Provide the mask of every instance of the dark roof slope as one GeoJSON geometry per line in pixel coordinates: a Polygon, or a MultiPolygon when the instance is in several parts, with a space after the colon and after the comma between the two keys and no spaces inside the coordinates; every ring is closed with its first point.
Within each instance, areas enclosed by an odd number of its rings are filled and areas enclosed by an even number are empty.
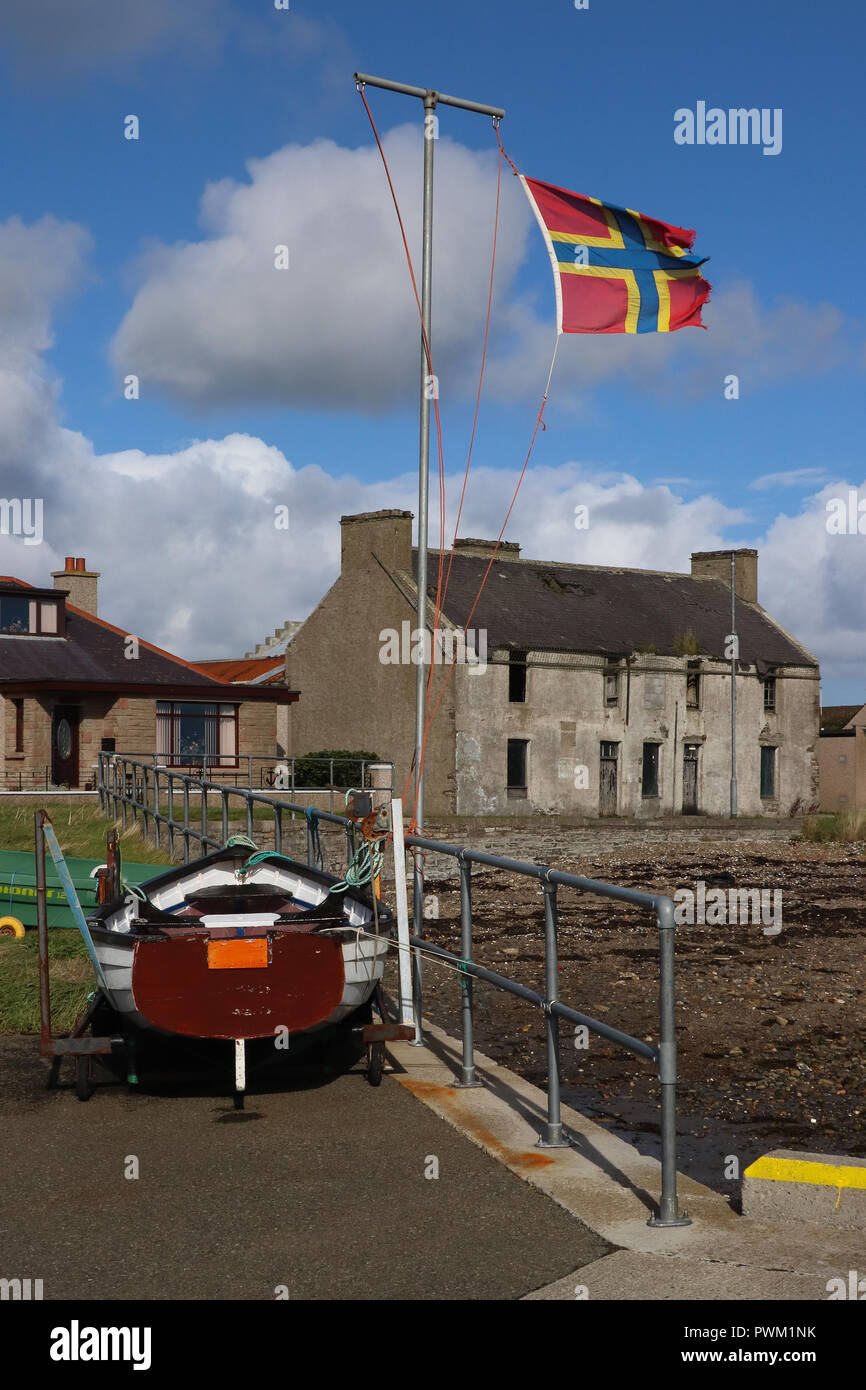
{"type": "MultiPolygon", "coordinates": [[[[500,647],[623,655],[652,647],[659,656],[684,655],[678,639],[693,631],[701,654],[724,657],[725,637],[730,631],[730,588],[722,580],[682,574],[518,560],[495,560],[469,626],[487,631],[488,650],[500,647]]],[[[741,663],[817,665],[754,606],[737,600],[737,620],[741,663]]],[[[461,627],[466,621],[489,561],[454,553],[445,607],[446,617],[461,627]]],[[[428,594],[434,599],[438,572],[438,551],[430,554],[428,594]]]]}
{"type": "Polygon", "coordinates": [[[845,726],[860,710],[863,706],[832,706],[822,707],[820,728],[822,732],[829,733],[842,730],[845,726]]]}
{"type": "Polygon", "coordinates": [[[127,633],[66,604],[66,638],[0,636],[0,683],[30,681],[37,683],[53,681],[84,682],[91,684],[129,684],[226,688],[224,683],[205,675],[181,660],[148,645],[139,638],[138,659],[128,659],[124,656],[127,633]]]}

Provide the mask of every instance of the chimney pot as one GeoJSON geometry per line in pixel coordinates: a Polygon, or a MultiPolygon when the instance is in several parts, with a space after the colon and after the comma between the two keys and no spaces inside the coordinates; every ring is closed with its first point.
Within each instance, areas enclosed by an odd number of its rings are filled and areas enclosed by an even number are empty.
{"type": "Polygon", "coordinates": [[[75,561],[74,557],[68,556],[65,559],[65,572],[73,572],[75,568],[75,561]]]}
{"type": "Polygon", "coordinates": [[[86,562],[84,557],[78,557],[75,561],[75,570],[78,572],[86,572],[86,562]]]}

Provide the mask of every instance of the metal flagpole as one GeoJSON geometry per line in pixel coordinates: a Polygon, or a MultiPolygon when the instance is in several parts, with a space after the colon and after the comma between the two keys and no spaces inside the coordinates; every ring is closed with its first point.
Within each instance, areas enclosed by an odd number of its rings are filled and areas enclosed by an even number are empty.
{"type": "Polygon", "coordinates": [[[731,768],[730,791],[730,816],[736,819],[738,815],[737,798],[736,739],[736,658],[737,650],[735,600],[735,553],[732,549],[731,554],[731,695],[731,768]]]}
{"type": "MultiPolygon", "coordinates": [[[[417,628],[415,648],[419,657],[416,673],[415,743],[414,756],[416,796],[415,817],[419,835],[423,833],[424,783],[422,755],[426,718],[426,641],[421,640],[427,629],[427,611],[430,404],[436,386],[432,380],[431,315],[432,293],[433,145],[436,137],[435,109],[439,103],[501,119],[506,114],[503,109],[447,95],[436,91],[387,80],[356,72],[355,81],[360,89],[367,85],[422,99],[425,111],[424,134],[421,305],[422,321],[420,403],[417,592],[417,628]]],[[[423,935],[423,864],[419,851],[416,855],[413,882],[413,913],[414,935],[423,935]]],[[[419,957],[416,951],[414,957],[416,1043],[421,1043],[421,970],[419,957]]]]}

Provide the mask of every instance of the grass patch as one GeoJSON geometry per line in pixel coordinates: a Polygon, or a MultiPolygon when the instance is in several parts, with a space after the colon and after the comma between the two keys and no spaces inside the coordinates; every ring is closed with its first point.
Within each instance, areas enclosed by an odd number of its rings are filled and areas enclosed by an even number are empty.
{"type": "Polygon", "coordinates": [[[806,816],[803,826],[802,839],[824,843],[833,842],[858,842],[866,840],[866,810],[850,810],[844,812],[806,816]]]}
{"type": "MultiPolygon", "coordinates": [[[[24,939],[0,938],[0,1033],[31,1034],[40,1032],[39,977],[36,932],[29,932],[24,939]]],[[[57,1034],[68,1033],[86,1007],[87,997],[96,987],[95,977],[83,940],[77,931],[57,929],[49,933],[49,973],[52,1031],[57,1034]]]]}
{"type": "MultiPolygon", "coordinates": [[[[107,836],[113,823],[104,817],[96,806],[56,802],[48,808],[57,837],[65,856],[104,860],[107,836]]],[[[34,806],[0,805],[0,850],[34,852],[34,806]]],[[[172,863],[166,849],[159,849],[143,840],[138,825],[131,825],[123,832],[117,824],[118,835],[124,857],[133,862],[163,864],[172,863]]]]}

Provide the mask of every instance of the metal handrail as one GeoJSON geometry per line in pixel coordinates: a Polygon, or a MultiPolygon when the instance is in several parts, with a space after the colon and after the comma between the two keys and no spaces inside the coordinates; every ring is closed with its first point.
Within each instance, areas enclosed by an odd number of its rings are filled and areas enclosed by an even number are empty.
{"type": "Polygon", "coordinates": [[[152,824],[155,847],[161,846],[160,829],[165,826],[168,832],[168,847],[173,853],[175,832],[183,835],[183,863],[190,861],[190,839],[197,841],[202,850],[222,848],[229,836],[229,797],[238,797],[246,804],[247,830],[251,835],[254,824],[254,805],[262,805],[272,810],[275,852],[282,852],[282,817],[287,811],[293,820],[297,814],[306,818],[307,862],[313,865],[317,856],[317,823],[324,821],[344,826],[350,855],[354,853],[356,824],[349,818],[317,808],[237,787],[214,782],[120,754],[100,752],[98,756],[98,791],[100,808],[127,827],[127,808],[132,809],[134,821],[141,811],[145,839],[152,824]],[[217,794],[221,799],[221,840],[209,834],[208,794],[217,794]],[[197,791],[200,801],[200,830],[190,824],[190,791],[197,791]],[[176,786],[182,796],[182,819],[178,820],[174,813],[176,786]],[[160,811],[162,781],[168,802],[168,814],[160,811]]]}
{"type": "MultiPolygon", "coordinates": [[[[570,1147],[561,1120],[559,1064],[559,1018],[580,1025],[656,1065],[661,1086],[660,1117],[662,1160],[662,1189],[658,1211],[647,1224],[661,1227],[689,1225],[691,1220],[678,1208],[676,1157],[676,1044],[674,1028],[674,901],[668,897],[624,887],[407,833],[404,846],[455,858],[460,874],[461,952],[459,956],[412,934],[409,938],[415,960],[415,1014],[418,1037],[421,1023],[420,952],[440,958],[458,969],[462,993],[461,1011],[462,1061],[458,1087],[480,1086],[475,1076],[472,979],[478,978],[543,1010],[547,1032],[547,1121],[538,1143],[542,1147],[570,1147]],[[658,1045],[649,1044],[562,1003],[558,997],[557,891],[562,886],[643,907],[655,913],[659,930],[660,970],[660,1037],[658,1045]],[[471,873],[474,863],[540,880],[544,893],[545,990],[543,995],[472,961],[471,873]]],[[[349,858],[355,853],[356,824],[349,817],[167,769],[120,754],[99,753],[98,789],[101,808],[127,825],[127,807],[142,814],[145,837],[152,820],[155,843],[160,845],[160,826],[168,826],[170,850],[177,830],[183,835],[184,863],[188,863],[191,836],[205,849],[222,847],[228,838],[230,796],[240,797],[246,804],[248,832],[252,833],[255,804],[273,809],[275,852],[282,852],[282,814],[305,818],[307,863],[314,866],[319,854],[317,824],[321,820],[344,827],[349,858]],[[208,834],[208,793],[218,793],[221,798],[221,840],[208,834]],[[196,831],[189,823],[191,789],[200,797],[201,829],[196,831]],[[160,811],[160,781],[165,778],[169,814],[160,811]],[[182,821],[174,816],[175,783],[182,794],[182,821]],[[147,802],[152,777],[152,803],[147,802]]]]}
{"type": "MultiPolygon", "coordinates": [[[[217,753],[185,754],[186,762],[168,762],[169,755],[127,749],[120,752],[103,751],[107,757],[121,757],[145,762],[150,766],[179,771],[184,767],[195,769],[201,768],[203,776],[209,769],[233,777],[243,776],[242,767],[246,766],[247,786],[252,790],[253,764],[261,764],[260,781],[266,770],[287,766],[291,783],[286,791],[319,791],[340,790],[334,779],[334,764],[348,764],[359,769],[359,786],[368,789],[368,771],[374,767],[388,767],[391,771],[390,787],[386,791],[393,788],[393,763],[390,759],[331,758],[217,753]],[[324,786],[304,788],[297,785],[296,767],[300,762],[328,768],[328,781],[324,786]]],[[[196,775],[194,770],[188,775],[196,775]]]]}
{"type": "MultiPolygon", "coordinates": [[[[411,934],[410,943],[458,967],[462,989],[462,1058],[460,1086],[476,1086],[474,1059],[472,977],[481,979],[544,1010],[547,1028],[548,1116],[540,1147],[568,1146],[562,1127],[559,1080],[559,1018],[578,1024],[657,1065],[661,1089],[660,1118],[662,1156],[662,1187],[659,1209],[647,1224],[663,1227],[691,1224],[687,1214],[679,1210],[677,1198],[676,1136],[676,1045],[674,1021],[674,901],[667,896],[648,893],[546,867],[407,834],[405,845],[455,858],[460,869],[461,951],[460,957],[411,934]],[[660,1040],[655,1047],[561,1003],[558,997],[557,891],[560,885],[653,910],[659,929],[660,977],[660,1040]],[[476,964],[472,959],[471,871],[476,863],[540,880],[544,887],[545,963],[545,996],[476,964]]],[[[416,1018],[421,1015],[420,972],[415,972],[416,1018]]]]}

